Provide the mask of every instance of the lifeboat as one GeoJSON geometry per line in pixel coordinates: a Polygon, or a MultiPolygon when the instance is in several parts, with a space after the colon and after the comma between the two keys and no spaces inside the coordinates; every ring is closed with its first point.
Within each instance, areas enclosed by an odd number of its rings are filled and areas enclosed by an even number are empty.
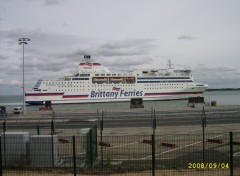
{"type": "Polygon", "coordinates": [[[108,80],[113,81],[123,81],[123,78],[121,77],[112,77],[108,80]]]}
{"type": "Polygon", "coordinates": [[[134,81],[136,79],[133,77],[128,77],[127,76],[126,81],[134,81]]]}
{"type": "Polygon", "coordinates": [[[107,80],[107,78],[105,77],[95,77],[94,76],[93,81],[101,81],[106,82],[107,80]]]}

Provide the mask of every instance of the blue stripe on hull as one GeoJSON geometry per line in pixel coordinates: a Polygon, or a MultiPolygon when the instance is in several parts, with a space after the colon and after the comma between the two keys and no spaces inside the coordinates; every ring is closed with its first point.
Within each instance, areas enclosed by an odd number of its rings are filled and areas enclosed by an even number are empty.
{"type": "Polygon", "coordinates": [[[34,105],[43,105],[44,103],[44,101],[26,101],[27,104],[34,105]]]}

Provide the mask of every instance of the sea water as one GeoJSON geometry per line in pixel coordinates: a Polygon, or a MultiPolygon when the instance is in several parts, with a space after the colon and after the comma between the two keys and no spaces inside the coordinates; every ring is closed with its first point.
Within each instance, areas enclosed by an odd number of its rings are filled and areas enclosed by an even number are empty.
{"type": "MultiPolygon", "coordinates": [[[[81,110],[85,109],[90,110],[95,110],[100,109],[98,110],[117,109],[129,109],[130,105],[130,102],[123,102],[119,103],[103,103],[81,104],[69,104],[53,105],[54,110],[81,110]]],[[[216,101],[218,106],[219,105],[240,105],[240,92],[239,90],[237,91],[208,91],[203,94],[206,103],[207,102],[216,101]]],[[[158,109],[166,107],[186,107],[187,105],[187,100],[173,100],[171,101],[148,101],[144,102],[144,106],[145,108],[149,108],[158,109]]],[[[0,106],[6,106],[7,110],[8,111],[12,111],[14,107],[18,106],[22,106],[23,102],[22,99],[22,95],[0,95],[0,106]]],[[[42,107],[42,105],[40,106],[26,106],[27,110],[28,111],[35,110],[39,110],[39,107],[42,107]]]]}

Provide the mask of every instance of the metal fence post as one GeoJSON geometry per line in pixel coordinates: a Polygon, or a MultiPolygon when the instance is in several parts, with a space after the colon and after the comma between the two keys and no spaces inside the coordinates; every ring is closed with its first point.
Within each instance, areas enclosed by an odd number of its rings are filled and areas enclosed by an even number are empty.
{"type": "Polygon", "coordinates": [[[76,154],[75,141],[75,136],[72,136],[72,138],[73,144],[72,142],[73,148],[73,166],[74,168],[73,167],[74,171],[74,176],[76,176],[76,154]]]}
{"type": "Polygon", "coordinates": [[[40,135],[40,127],[41,126],[37,125],[37,135],[40,135]]]}
{"type": "Polygon", "coordinates": [[[93,160],[95,161],[98,157],[98,150],[97,146],[98,148],[97,141],[97,125],[94,125],[92,128],[92,139],[93,145],[92,143],[93,147],[93,160]]]}
{"type": "Polygon", "coordinates": [[[155,161],[156,163],[155,158],[155,133],[156,125],[156,121],[155,108],[153,111],[153,108],[151,113],[152,119],[152,127],[153,131],[152,138],[152,176],[155,176],[155,161]]]}
{"type": "Polygon", "coordinates": [[[6,144],[5,137],[5,133],[7,129],[6,125],[6,121],[4,121],[3,124],[3,138],[4,142],[3,140],[4,144],[3,148],[4,146],[4,164],[6,167],[6,144]]]}
{"type": "Polygon", "coordinates": [[[155,136],[156,123],[156,117],[155,108],[153,111],[152,123],[153,133],[155,136]]]}
{"type": "Polygon", "coordinates": [[[53,138],[54,132],[54,124],[52,119],[51,124],[51,143],[52,157],[52,166],[54,169],[54,142],[53,138]]]}
{"type": "Polygon", "coordinates": [[[203,140],[202,138],[203,146],[203,152],[202,161],[204,164],[205,160],[205,135],[206,121],[206,115],[204,107],[203,106],[202,117],[202,132],[203,140]]]}
{"type": "Polygon", "coordinates": [[[230,132],[230,176],[233,176],[233,134],[234,133],[230,132]]]}
{"type": "Polygon", "coordinates": [[[55,133],[55,129],[54,120],[52,120],[51,123],[51,134],[54,135],[55,133]]]}
{"type": "Polygon", "coordinates": [[[0,176],[2,176],[2,139],[1,141],[2,137],[1,135],[0,138],[0,176]]]}
{"type": "Polygon", "coordinates": [[[89,138],[90,150],[90,165],[93,166],[93,147],[92,142],[93,144],[92,139],[92,130],[91,128],[89,132],[90,134],[89,138]]]}
{"type": "Polygon", "coordinates": [[[152,176],[155,176],[155,136],[156,135],[152,134],[152,176]]]}
{"type": "MultiPolygon", "coordinates": [[[[99,117],[100,121],[100,144],[102,144],[103,140],[103,119],[104,113],[102,110],[102,114],[101,119],[99,117]]],[[[100,145],[101,149],[101,167],[103,170],[103,147],[104,146],[100,145]]]]}
{"type": "Polygon", "coordinates": [[[87,146],[86,151],[87,155],[86,153],[87,157],[87,164],[91,166],[93,166],[93,152],[92,137],[92,130],[91,128],[87,134],[87,146]]]}

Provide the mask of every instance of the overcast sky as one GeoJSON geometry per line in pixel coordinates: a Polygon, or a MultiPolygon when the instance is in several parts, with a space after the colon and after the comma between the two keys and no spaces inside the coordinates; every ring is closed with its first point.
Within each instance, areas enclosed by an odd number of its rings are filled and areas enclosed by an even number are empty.
{"type": "Polygon", "coordinates": [[[166,68],[168,57],[172,60],[176,68],[185,68],[192,69],[195,81],[208,83],[210,88],[240,87],[240,0],[235,0],[0,0],[0,95],[9,94],[22,94],[22,46],[18,44],[18,38],[27,37],[32,40],[25,47],[25,76],[26,90],[30,90],[39,78],[54,80],[67,73],[75,72],[78,65],[83,57],[84,53],[91,54],[95,61],[100,62],[112,70],[123,70],[141,68],[166,68]]]}

